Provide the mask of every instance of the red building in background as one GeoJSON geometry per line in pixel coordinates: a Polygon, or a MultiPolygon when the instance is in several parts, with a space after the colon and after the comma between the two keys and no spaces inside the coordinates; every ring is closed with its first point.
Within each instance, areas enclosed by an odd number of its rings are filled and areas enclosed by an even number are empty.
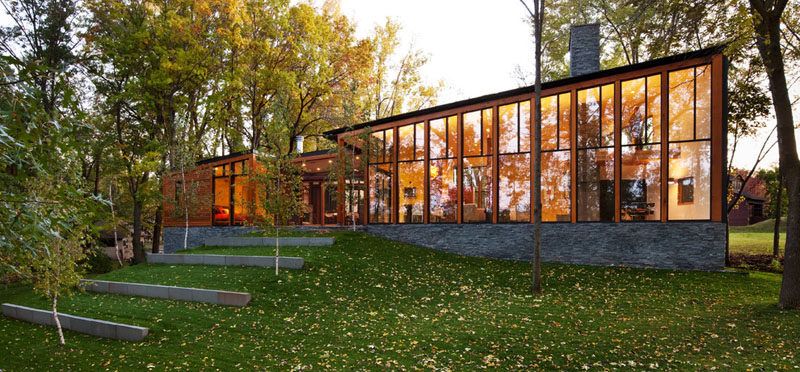
{"type": "MultiPolygon", "coordinates": [[[[766,187],[765,182],[755,174],[748,179],[742,192],[742,198],[737,205],[728,215],[728,221],[730,226],[744,226],[760,222],[767,219],[764,213],[765,206],[767,202],[766,187]]],[[[735,194],[740,189],[747,175],[747,171],[737,170],[735,175],[730,176],[731,191],[735,194]]]]}

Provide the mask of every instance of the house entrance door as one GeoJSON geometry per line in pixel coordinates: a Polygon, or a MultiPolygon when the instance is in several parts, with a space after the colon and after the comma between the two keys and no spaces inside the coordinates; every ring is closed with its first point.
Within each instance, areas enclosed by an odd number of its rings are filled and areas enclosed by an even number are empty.
{"type": "Polygon", "coordinates": [[[323,213],[322,204],[322,188],[320,184],[312,184],[311,189],[311,205],[312,207],[310,224],[322,224],[323,213]]]}

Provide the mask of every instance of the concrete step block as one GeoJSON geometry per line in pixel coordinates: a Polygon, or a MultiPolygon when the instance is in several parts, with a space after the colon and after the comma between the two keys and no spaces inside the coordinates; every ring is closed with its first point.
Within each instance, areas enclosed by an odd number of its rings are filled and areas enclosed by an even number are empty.
{"type": "Polygon", "coordinates": [[[251,295],[248,293],[234,292],[222,291],[218,291],[218,303],[224,305],[237,306],[242,307],[247,306],[251,299],[251,295]]]}
{"type": "Polygon", "coordinates": [[[204,264],[204,255],[200,255],[186,254],[187,255],[180,255],[183,256],[183,264],[204,264]]]}
{"type": "Polygon", "coordinates": [[[226,260],[224,255],[202,255],[202,258],[203,264],[210,265],[222,265],[222,266],[226,265],[226,260]]]}
{"type": "Polygon", "coordinates": [[[218,304],[218,291],[198,289],[194,289],[191,291],[192,301],[197,302],[207,303],[218,304]]]}
{"type": "Polygon", "coordinates": [[[169,299],[187,301],[193,301],[192,292],[190,288],[176,287],[169,287],[168,291],[169,295],[169,299]]]}
{"type": "MultiPolygon", "coordinates": [[[[57,314],[62,328],[99,337],[139,342],[143,340],[149,332],[147,328],[76,316],[62,313],[57,314]]],[[[2,305],[4,315],[8,317],[32,323],[51,326],[55,326],[55,322],[51,311],[37,309],[6,303],[2,305]]]]}

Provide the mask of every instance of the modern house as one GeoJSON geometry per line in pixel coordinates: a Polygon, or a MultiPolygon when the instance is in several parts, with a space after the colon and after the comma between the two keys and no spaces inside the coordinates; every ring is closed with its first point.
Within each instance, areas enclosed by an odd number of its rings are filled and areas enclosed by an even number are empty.
{"type": "MultiPolygon", "coordinates": [[[[193,168],[186,169],[182,174],[179,170],[165,175],[162,186],[163,204],[164,248],[166,252],[172,252],[183,248],[185,229],[187,221],[184,211],[188,210],[188,223],[189,227],[188,246],[193,247],[202,245],[206,237],[230,236],[245,233],[252,230],[251,222],[257,213],[253,213],[254,188],[248,181],[258,155],[251,151],[237,153],[198,161],[193,168]]],[[[335,154],[326,150],[298,154],[294,160],[304,169],[303,180],[303,200],[305,207],[302,213],[294,219],[293,224],[326,226],[352,223],[352,213],[356,213],[355,220],[360,224],[363,204],[353,208],[339,208],[336,189],[328,186],[328,173],[335,154]],[[342,222],[339,217],[341,212],[342,222]]],[[[363,183],[359,183],[354,187],[364,198],[363,183]]],[[[359,181],[363,180],[363,175],[358,174],[359,181]]],[[[302,142],[297,147],[302,151],[302,142]]]]}
{"type": "MultiPolygon", "coordinates": [[[[606,70],[599,71],[599,25],[574,26],[570,41],[571,77],[542,84],[542,176],[543,260],[567,263],[709,270],[724,269],[725,233],[727,61],[720,47],[711,48],[606,70]]],[[[361,130],[369,130],[380,148],[368,155],[366,231],[380,236],[462,254],[524,260],[532,258],[532,221],[533,131],[531,127],[534,87],[524,87],[386,118],[327,132],[326,137],[339,142],[361,130]]]]}
{"type": "MultiPolygon", "coordinates": [[[[581,264],[709,270],[723,270],[726,235],[726,177],[727,61],[719,46],[607,70],[599,70],[599,25],[574,26],[570,40],[571,77],[542,84],[542,170],[543,260],[581,264]]],[[[373,142],[366,154],[370,163],[364,175],[365,203],[357,216],[367,232],[397,240],[467,255],[524,260],[532,258],[532,194],[534,133],[532,116],[534,87],[524,87],[407,113],[326,132],[325,136],[341,145],[361,131],[368,131],[373,142]]],[[[324,210],[302,220],[325,224],[335,220],[324,210]]],[[[222,214],[219,221],[237,222],[235,204],[227,219],[222,214]]],[[[210,162],[215,168],[238,157],[210,162]]],[[[347,220],[340,208],[336,218],[341,225],[347,220]]],[[[236,166],[232,164],[230,182],[235,185],[236,166]]],[[[208,224],[217,224],[217,217],[204,216],[208,224]]],[[[319,193],[310,202],[318,209],[319,193]]],[[[308,175],[325,168],[311,166],[308,175]]],[[[236,190],[223,181],[220,186],[236,190]]],[[[170,233],[165,230],[165,246],[170,233]]]]}

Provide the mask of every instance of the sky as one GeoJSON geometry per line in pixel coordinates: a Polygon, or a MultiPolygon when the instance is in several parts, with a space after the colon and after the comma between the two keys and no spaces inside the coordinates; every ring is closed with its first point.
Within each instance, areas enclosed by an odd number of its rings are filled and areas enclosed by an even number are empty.
{"type": "Polygon", "coordinates": [[[512,76],[516,65],[520,65],[532,68],[533,64],[533,38],[524,17],[527,13],[519,0],[476,1],[472,0],[453,1],[449,0],[407,0],[399,1],[377,0],[341,0],[341,12],[357,23],[357,34],[361,37],[367,37],[377,24],[384,24],[386,17],[392,17],[402,24],[401,38],[406,45],[402,50],[406,51],[410,43],[427,53],[429,61],[423,72],[423,76],[431,84],[443,79],[447,89],[440,96],[439,103],[446,103],[515,88],[519,86],[519,81],[512,76]]]}
{"type": "MultiPolygon", "coordinates": [[[[514,74],[515,66],[522,66],[525,71],[533,71],[533,39],[530,28],[525,20],[527,12],[518,0],[479,1],[475,0],[405,0],[401,1],[377,0],[340,0],[341,12],[356,23],[358,36],[367,37],[377,24],[384,24],[386,17],[391,17],[400,22],[403,27],[400,33],[406,49],[412,42],[415,48],[423,50],[430,58],[423,70],[423,77],[430,85],[443,79],[446,89],[440,93],[439,104],[485,95],[519,87],[520,83],[514,74]]],[[[733,161],[735,167],[750,169],[769,129],[764,129],[755,138],[742,140],[733,161]]],[[[759,167],[770,166],[778,162],[778,151],[776,145],[759,167]]],[[[796,96],[800,94],[800,85],[791,90],[796,96]]],[[[800,121],[800,110],[795,109],[795,121],[800,121]]],[[[800,129],[795,134],[800,139],[800,129]]]]}

